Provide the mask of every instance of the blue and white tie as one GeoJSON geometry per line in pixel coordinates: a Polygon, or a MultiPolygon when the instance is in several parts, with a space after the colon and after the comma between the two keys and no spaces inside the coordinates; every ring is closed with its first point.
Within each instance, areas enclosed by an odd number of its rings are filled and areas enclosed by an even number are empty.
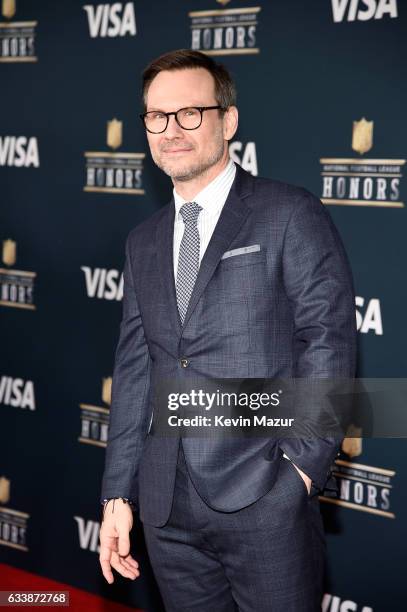
{"type": "Polygon", "coordinates": [[[190,299],[199,270],[200,240],[199,231],[197,225],[198,217],[202,207],[195,202],[186,202],[180,209],[180,213],[183,219],[185,227],[180,246],[178,261],[176,285],[176,292],[178,308],[182,324],[184,323],[185,317],[190,299]]]}

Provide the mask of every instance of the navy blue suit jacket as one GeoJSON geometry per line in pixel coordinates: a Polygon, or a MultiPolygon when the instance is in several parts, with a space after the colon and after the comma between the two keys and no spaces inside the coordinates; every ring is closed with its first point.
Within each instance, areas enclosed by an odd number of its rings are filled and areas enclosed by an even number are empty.
{"type": "MultiPolygon", "coordinates": [[[[182,375],[181,359],[188,358],[188,372],[204,377],[229,378],[354,377],[356,350],[355,302],[351,272],[340,237],[324,205],[307,190],[274,180],[254,177],[238,166],[234,182],[202,261],[183,326],[178,315],[173,268],[174,200],[130,232],[126,244],[124,275],[123,315],[115,358],[109,432],[101,499],[120,496],[131,498],[139,505],[142,520],[157,526],[165,524],[170,512],[179,444],[178,438],[153,435],[149,428],[153,407],[153,392],[156,381],[182,375]],[[221,259],[224,252],[257,244],[261,248],[221,259]]],[[[201,497],[214,509],[231,512],[252,503],[273,486],[283,450],[311,478],[316,489],[323,490],[339,446],[337,441],[326,438],[277,440],[235,437],[226,439],[183,438],[183,447],[190,475],[201,497]]]]}

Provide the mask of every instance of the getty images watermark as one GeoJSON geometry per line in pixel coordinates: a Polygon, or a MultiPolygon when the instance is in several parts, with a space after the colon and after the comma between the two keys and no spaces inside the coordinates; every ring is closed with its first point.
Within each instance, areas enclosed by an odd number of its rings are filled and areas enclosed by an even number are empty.
{"type": "Polygon", "coordinates": [[[172,437],[251,436],[278,438],[285,437],[306,439],[323,438],[363,437],[368,438],[407,437],[407,379],[328,378],[322,379],[299,378],[211,379],[199,376],[175,376],[155,379],[150,399],[151,415],[149,434],[172,437]]]}
{"type": "MultiPolygon", "coordinates": [[[[238,407],[256,411],[263,408],[280,406],[281,390],[272,393],[260,392],[223,392],[218,389],[213,392],[208,392],[201,389],[192,389],[187,392],[173,392],[168,394],[167,408],[171,411],[179,411],[184,408],[200,409],[207,412],[215,409],[234,408],[238,407]]],[[[288,417],[273,417],[262,414],[228,416],[224,414],[216,414],[212,416],[205,414],[195,414],[191,417],[177,414],[169,414],[167,424],[171,427],[211,427],[230,428],[237,427],[241,428],[264,427],[292,427],[295,419],[288,417]]]]}

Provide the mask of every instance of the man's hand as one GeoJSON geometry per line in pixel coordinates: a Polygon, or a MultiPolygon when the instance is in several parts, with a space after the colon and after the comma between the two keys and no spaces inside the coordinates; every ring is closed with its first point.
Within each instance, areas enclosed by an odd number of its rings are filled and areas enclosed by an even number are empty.
{"type": "Polygon", "coordinates": [[[296,468],[303,480],[306,486],[308,493],[309,494],[310,494],[311,486],[311,478],[307,476],[304,472],[293,463],[294,467],[296,468]]]}
{"type": "Polygon", "coordinates": [[[130,543],[129,534],[133,525],[133,518],[131,506],[120,498],[115,500],[110,500],[105,503],[104,516],[100,531],[100,553],[99,558],[103,575],[110,585],[114,582],[112,567],[124,577],[134,580],[139,576],[139,567],[137,562],[130,554],[130,543]]]}

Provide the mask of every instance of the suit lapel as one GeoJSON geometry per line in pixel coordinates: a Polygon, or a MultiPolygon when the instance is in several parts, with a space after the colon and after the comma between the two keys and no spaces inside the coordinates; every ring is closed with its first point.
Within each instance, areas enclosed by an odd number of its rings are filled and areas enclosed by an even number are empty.
{"type": "Polygon", "coordinates": [[[214,272],[223,254],[231,243],[250,214],[252,210],[244,200],[252,191],[253,177],[237,165],[235,179],[201,263],[198,274],[182,328],[176,298],[173,258],[173,239],[175,207],[173,198],[157,225],[156,240],[158,263],[162,281],[169,306],[169,315],[172,321],[174,330],[180,337],[203,292],[214,272]]]}
{"type": "Polygon", "coordinates": [[[161,218],[157,226],[156,235],[156,241],[158,264],[164,289],[168,302],[169,307],[168,310],[173,324],[173,328],[180,337],[181,333],[181,323],[176,298],[174,273],[173,258],[173,235],[175,210],[174,199],[167,205],[167,209],[161,218]]]}
{"type": "Polygon", "coordinates": [[[243,200],[252,190],[252,177],[237,165],[236,172],[236,176],[222,211],[202,260],[192,294],[189,303],[184,322],[183,328],[184,330],[204,290],[212,276],[222,256],[239,231],[243,224],[251,213],[251,208],[243,200]]]}

